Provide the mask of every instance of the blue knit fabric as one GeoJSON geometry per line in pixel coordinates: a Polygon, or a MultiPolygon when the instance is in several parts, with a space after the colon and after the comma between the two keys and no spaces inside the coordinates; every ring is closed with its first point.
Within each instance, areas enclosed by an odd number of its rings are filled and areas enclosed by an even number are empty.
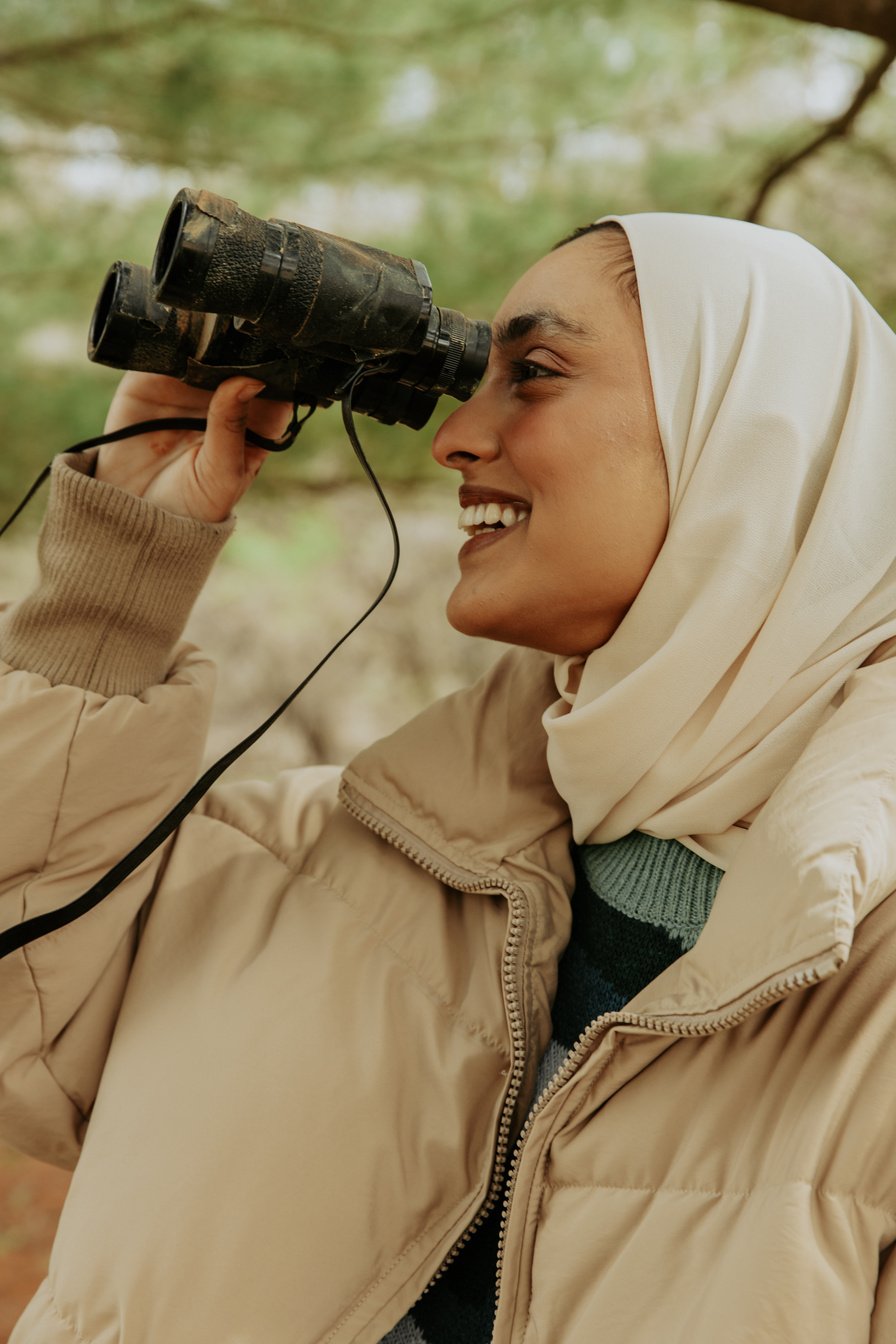
{"type": "MultiPolygon", "coordinates": [[[[582,1032],[601,1014],[618,1010],[695,943],[707,919],[723,872],[674,840],[658,839],[637,831],[613,843],[572,848],[577,880],[572,900],[571,940],[560,962],[557,993],[553,1009],[553,1038],[543,1057],[538,1074],[536,1098],[550,1082],[582,1032]]],[[[493,1210],[453,1262],[381,1344],[490,1344],[494,1317],[498,1236],[503,1199],[499,1199],[493,1210]]]]}

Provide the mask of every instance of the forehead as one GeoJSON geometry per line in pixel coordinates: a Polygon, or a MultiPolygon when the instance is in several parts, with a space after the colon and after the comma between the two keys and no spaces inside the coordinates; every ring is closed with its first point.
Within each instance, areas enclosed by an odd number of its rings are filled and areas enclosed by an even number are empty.
{"type": "Polygon", "coordinates": [[[604,327],[607,315],[613,312],[624,318],[622,295],[607,263],[607,254],[599,235],[586,235],[542,257],[512,286],[495,316],[496,326],[505,325],[517,315],[530,312],[551,311],[595,334],[604,327]]]}

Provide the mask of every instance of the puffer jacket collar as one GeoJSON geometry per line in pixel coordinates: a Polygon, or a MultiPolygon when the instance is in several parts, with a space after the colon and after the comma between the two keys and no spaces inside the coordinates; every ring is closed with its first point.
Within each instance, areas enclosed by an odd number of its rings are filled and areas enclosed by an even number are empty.
{"type": "MultiPolygon", "coordinates": [[[[713,1030],[741,1019],[751,1010],[835,972],[847,960],[856,924],[896,887],[896,667],[886,662],[858,670],[839,704],[765,805],[720,885],[708,923],[695,946],[631,1000],[627,1010],[668,1029],[679,1019],[685,1030],[713,1030]]],[[[519,879],[521,871],[540,878],[553,957],[559,957],[568,936],[569,822],[566,807],[553,788],[547,767],[542,712],[555,695],[549,657],[514,649],[477,685],[440,701],[397,732],[359,755],[343,775],[342,800],[367,824],[408,838],[407,850],[416,861],[474,876],[519,879]]]]}

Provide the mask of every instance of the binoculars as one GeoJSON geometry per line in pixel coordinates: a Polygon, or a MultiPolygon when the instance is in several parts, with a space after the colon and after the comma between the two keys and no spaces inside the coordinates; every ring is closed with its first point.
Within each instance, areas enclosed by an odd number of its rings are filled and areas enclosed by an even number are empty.
{"type": "Polygon", "coordinates": [[[173,200],[159,236],[151,269],[125,261],[114,262],[105,279],[89,326],[88,353],[90,360],[118,368],[165,374],[210,391],[227,378],[245,374],[265,382],[264,396],[309,407],[326,406],[339,399],[360,366],[364,371],[353,392],[352,408],[382,422],[419,429],[428,421],[441,394],[468,400],[484,372],[490,347],[490,324],[433,304],[430,278],[422,263],[294,223],[256,218],[230,200],[204,190],[182,189],[173,200]]]}

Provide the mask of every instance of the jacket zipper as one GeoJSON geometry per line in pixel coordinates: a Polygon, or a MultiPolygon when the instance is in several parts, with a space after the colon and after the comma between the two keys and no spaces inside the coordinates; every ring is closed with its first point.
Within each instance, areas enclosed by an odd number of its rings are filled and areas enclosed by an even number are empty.
{"type": "Polygon", "coordinates": [[[604,1014],[597,1018],[581,1033],[561,1067],[534,1103],[519,1134],[510,1163],[500,1222],[496,1277],[496,1320],[500,1294],[509,1212],[526,1142],[535,1120],[561,1088],[572,1079],[591,1053],[597,1038],[607,1026],[617,1024],[639,1026],[662,1034],[684,1036],[705,1036],[737,1025],[758,1010],[791,992],[818,982],[837,970],[845,958],[840,948],[830,950],[825,957],[815,959],[803,968],[768,984],[734,1010],[694,1022],[675,1021],[622,1012],[604,1014]]]}
{"type": "MultiPolygon", "coordinates": [[[[496,1204],[501,1189],[513,1113],[521,1087],[525,1058],[525,1036],[516,975],[516,960],[526,925],[526,903],[521,888],[501,879],[477,877],[447,863],[434,851],[429,850],[366,800],[363,805],[355,798],[353,788],[343,780],[340,789],[340,802],[353,817],[429,873],[456,890],[482,895],[498,891],[507,896],[510,914],[502,964],[503,991],[510,1024],[514,1059],[507,1096],[502,1110],[492,1179],[485,1203],[449,1253],[416,1301],[420,1301],[454,1260],[496,1204]]],[[[499,1303],[509,1211],[526,1141],[536,1118],[564,1084],[570,1080],[586,1060],[599,1033],[611,1024],[639,1026],[665,1035],[704,1036],[733,1027],[757,1011],[794,990],[805,988],[826,978],[841,966],[849,951],[839,944],[797,970],[771,981],[732,1010],[691,1022],[620,1012],[601,1015],[581,1033],[562,1066],[532,1106],[516,1142],[510,1162],[501,1215],[496,1268],[496,1319],[499,1303]]]]}
{"type": "Polygon", "coordinates": [[[506,896],[509,907],[509,919],[502,960],[502,985],[510,1026],[512,1046],[511,1076],[500,1119],[491,1183],[484,1204],[451,1250],[416,1301],[420,1300],[444,1273],[496,1205],[501,1188],[507,1159],[512,1118],[521,1087],[525,1063],[525,1031],[517,978],[517,961],[527,923],[526,901],[521,888],[500,878],[476,876],[448,864],[434,851],[429,851],[366,800],[363,804],[356,800],[352,787],[343,781],[340,790],[340,802],[352,816],[420,867],[453,889],[473,894],[487,894],[498,892],[506,896]]]}

